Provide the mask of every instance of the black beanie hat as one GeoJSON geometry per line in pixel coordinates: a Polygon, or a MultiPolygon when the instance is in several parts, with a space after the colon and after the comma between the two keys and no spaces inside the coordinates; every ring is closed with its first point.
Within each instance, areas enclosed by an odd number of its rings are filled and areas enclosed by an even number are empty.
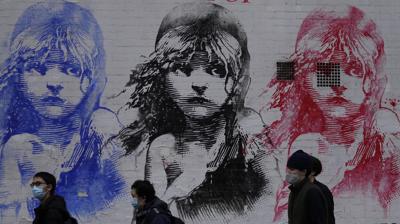
{"type": "Polygon", "coordinates": [[[306,153],[302,150],[298,150],[292,154],[289,158],[287,162],[287,167],[292,169],[305,170],[310,171],[310,155],[306,153]]]}

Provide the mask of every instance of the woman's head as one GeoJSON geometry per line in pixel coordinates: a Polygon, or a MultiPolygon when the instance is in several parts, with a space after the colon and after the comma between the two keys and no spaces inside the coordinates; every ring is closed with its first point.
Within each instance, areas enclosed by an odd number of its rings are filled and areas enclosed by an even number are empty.
{"type": "Polygon", "coordinates": [[[136,199],[136,203],[138,206],[143,208],[145,205],[145,204],[150,202],[156,197],[154,188],[152,184],[149,181],[145,180],[137,180],[132,184],[131,189],[131,194],[132,198],[136,199]]]}
{"type": "Polygon", "coordinates": [[[83,111],[92,109],[98,103],[99,97],[105,85],[105,64],[101,30],[92,14],[87,10],[74,3],[59,1],[53,1],[46,3],[38,3],[26,9],[16,24],[11,37],[10,57],[6,64],[9,73],[7,76],[16,83],[15,87],[17,92],[31,103],[32,107],[42,116],[50,118],[66,117],[75,112],[78,108],[83,111]],[[11,79],[11,75],[17,75],[11,79]]]}

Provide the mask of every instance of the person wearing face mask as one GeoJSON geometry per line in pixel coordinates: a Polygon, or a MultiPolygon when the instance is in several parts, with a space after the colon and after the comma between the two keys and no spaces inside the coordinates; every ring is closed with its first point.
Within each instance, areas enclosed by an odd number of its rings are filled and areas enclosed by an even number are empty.
{"type": "Polygon", "coordinates": [[[132,202],[131,203],[134,210],[134,217],[131,223],[142,224],[184,224],[184,222],[178,218],[173,216],[172,215],[168,207],[167,203],[158,198],[155,194],[155,191],[153,186],[149,181],[145,180],[136,180],[131,187],[132,202]]]}
{"type": "Polygon", "coordinates": [[[313,156],[310,156],[311,160],[311,173],[309,176],[310,181],[314,184],[318,186],[324,195],[327,201],[328,211],[328,224],[335,224],[334,209],[334,201],[332,193],[328,186],[318,181],[316,178],[322,171],[322,166],[321,161],[317,158],[313,156]]]}
{"type": "Polygon", "coordinates": [[[56,178],[52,174],[45,172],[39,172],[34,175],[31,185],[33,197],[40,201],[40,205],[34,209],[35,214],[35,218],[32,224],[62,224],[66,223],[71,224],[77,224],[76,219],[72,218],[68,212],[64,198],[58,195],[55,195],[56,183],[56,178]]]}
{"type": "Polygon", "coordinates": [[[311,156],[299,149],[290,156],[287,162],[286,181],[290,184],[289,188],[290,190],[288,206],[288,214],[289,224],[328,224],[327,205],[325,197],[317,185],[313,184],[308,177],[311,172],[311,156]]]}

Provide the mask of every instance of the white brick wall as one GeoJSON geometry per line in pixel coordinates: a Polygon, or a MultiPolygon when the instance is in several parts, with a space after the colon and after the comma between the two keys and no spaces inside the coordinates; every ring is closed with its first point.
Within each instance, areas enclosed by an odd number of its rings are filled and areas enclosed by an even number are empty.
{"type": "MultiPolygon", "coordinates": [[[[234,12],[242,23],[248,35],[248,45],[251,57],[251,69],[252,83],[247,96],[247,105],[257,110],[261,109],[269,99],[270,95],[259,96],[265,89],[266,83],[273,77],[276,61],[290,56],[293,51],[297,33],[302,21],[309,12],[318,7],[329,5],[335,7],[340,7],[345,4],[350,4],[356,6],[365,12],[367,16],[375,21],[385,41],[386,61],[385,71],[388,75],[388,81],[382,103],[388,98],[400,99],[400,90],[398,86],[400,82],[400,0],[251,0],[246,4],[240,1],[232,2],[225,0],[215,0],[214,2],[224,6],[234,12]]],[[[98,21],[103,32],[106,57],[108,82],[102,98],[102,104],[114,110],[120,108],[125,102],[121,100],[117,101],[109,98],[120,91],[128,80],[131,68],[141,61],[140,55],[147,55],[152,52],[158,28],[162,19],[173,7],[187,0],[83,0],[75,2],[91,10],[98,21]]],[[[400,223],[399,203],[390,208],[386,218],[379,204],[362,195],[347,195],[336,199],[335,211],[337,223],[372,224],[400,223]]],[[[8,54],[9,38],[16,20],[26,7],[36,2],[32,0],[1,0],[0,5],[0,61],[4,61],[8,54]]],[[[249,214],[241,216],[232,215],[232,219],[228,223],[272,223],[274,199],[266,197],[249,214]]],[[[108,210],[99,212],[97,221],[92,219],[91,223],[130,223],[132,211],[129,200],[125,198],[114,205],[108,210]]],[[[269,113],[264,111],[262,115],[264,120],[268,123],[278,118],[279,113],[269,113]]],[[[132,177],[128,182],[132,182],[138,174],[133,170],[127,170],[125,174],[132,177]]],[[[385,105],[399,113],[400,106],[392,107],[385,105]]],[[[129,119],[131,115],[127,115],[124,119],[129,119]]]]}

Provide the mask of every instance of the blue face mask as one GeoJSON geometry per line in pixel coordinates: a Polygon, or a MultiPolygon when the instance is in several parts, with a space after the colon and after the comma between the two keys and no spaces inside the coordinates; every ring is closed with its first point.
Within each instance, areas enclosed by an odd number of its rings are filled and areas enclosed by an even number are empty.
{"type": "Polygon", "coordinates": [[[32,193],[35,199],[36,198],[40,200],[44,198],[46,194],[46,191],[45,193],[43,187],[35,186],[33,186],[32,189],[32,193]]]}
{"type": "Polygon", "coordinates": [[[139,206],[137,198],[132,198],[131,204],[134,209],[137,209],[139,206]]]}

